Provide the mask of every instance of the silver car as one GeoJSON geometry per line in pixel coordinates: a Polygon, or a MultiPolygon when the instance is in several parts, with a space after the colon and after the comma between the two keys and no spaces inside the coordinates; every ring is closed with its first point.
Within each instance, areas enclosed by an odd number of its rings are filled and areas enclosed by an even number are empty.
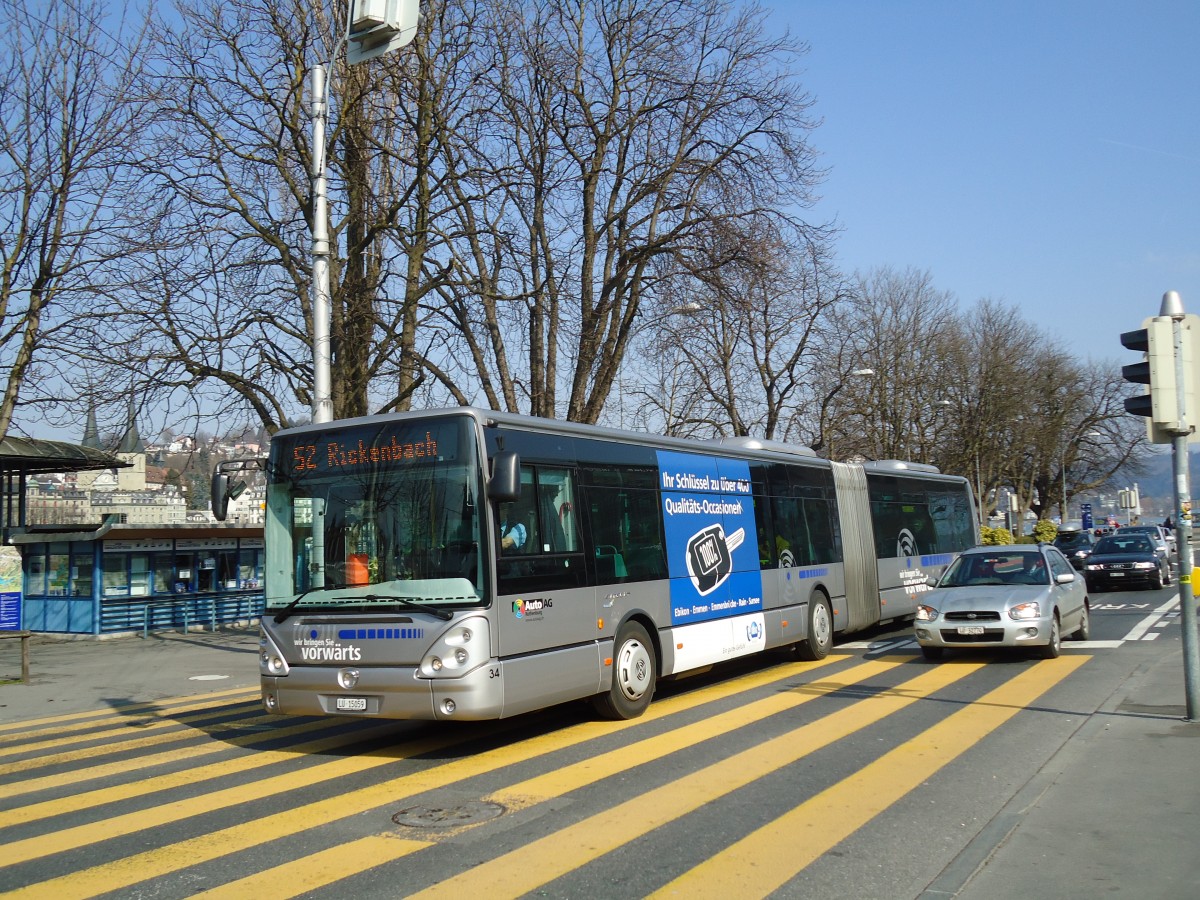
{"type": "Polygon", "coordinates": [[[933,589],[923,595],[924,602],[918,605],[913,629],[926,659],[940,659],[947,648],[1028,647],[1041,657],[1051,659],[1059,656],[1063,634],[1086,641],[1090,634],[1090,611],[1086,585],[1062,553],[1050,544],[977,547],[963,553],[947,568],[933,589]]]}

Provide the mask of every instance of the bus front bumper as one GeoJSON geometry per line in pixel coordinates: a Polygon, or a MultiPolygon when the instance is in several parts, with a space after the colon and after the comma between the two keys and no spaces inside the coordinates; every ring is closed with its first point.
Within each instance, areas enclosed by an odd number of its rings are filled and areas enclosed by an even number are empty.
{"type": "Polygon", "coordinates": [[[325,715],[417,720],[483,720],[500,718],[503,714],[502,679],[496,676],[500,664],[493,660],[457,678],[421,678],[416,667],[375,667],[291,666],[288,676],[261,676],[262,703],[267,712],[301,716],[321,716],[325,715]],[[357,674],[352,686],[344,687],[350,680],[349,671],[357,674]]]}

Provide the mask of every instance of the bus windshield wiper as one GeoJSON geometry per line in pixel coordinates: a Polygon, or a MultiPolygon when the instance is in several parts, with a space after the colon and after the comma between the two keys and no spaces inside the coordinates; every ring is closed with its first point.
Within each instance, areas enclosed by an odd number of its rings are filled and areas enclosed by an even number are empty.
{"type": "Polygon", "coordinates": [[[401,608],[411,611],[426,612],[446,621],[454,618],[452,613],[439,607],[417,602],[417,598],[405,596],[385,594],[372,594],[357,596],[350,596],[334,598],[338,600],[391,601],[401,608]]]}
{"type": "Polygon", "coordinates": [[[334,582],[322,585],[314,585],[302,591],[289,603],[284,607],[275,615],[273,620],[276,624],[280,624],[290,617],[296,609],[304,597],[316,591],[342,589],[349,585],[334,582]]]}

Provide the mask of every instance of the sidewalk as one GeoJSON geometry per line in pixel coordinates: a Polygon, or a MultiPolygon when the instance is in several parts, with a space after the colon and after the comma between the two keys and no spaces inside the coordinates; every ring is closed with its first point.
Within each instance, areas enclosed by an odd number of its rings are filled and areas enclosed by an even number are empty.
{"type": "MultiPolygon", "coordinates": [[[[0,683],[0,722],[23,718],[38,718],[236,689],[257,690],[259,682],[257,658],[259,629],[255,626],[223,628],[217,632],[155,633],[148,637],[124,636],[102,639],[64,639],[36,634],[31,640],[30,684],[0,683]]],[[[0,679],[20,679],[19,641],[8,641],[0,651],[0,679]]]]}
{"type": "Polygon", "coordinates": [[[1196,781],[1200,757],[1200,724],[1185,722],[1183,654],[1172,654],[1150,667],[1134,672],[923,894],[924,900],[953,897],[959,900],[1002,900],[1006,898],[1057,898],[1087,900],[1100,897],[1176,900],[1200,897],[1200,863],[1197,859],[1197,834],[1200,829],[1200,782],[1196,781]]]}

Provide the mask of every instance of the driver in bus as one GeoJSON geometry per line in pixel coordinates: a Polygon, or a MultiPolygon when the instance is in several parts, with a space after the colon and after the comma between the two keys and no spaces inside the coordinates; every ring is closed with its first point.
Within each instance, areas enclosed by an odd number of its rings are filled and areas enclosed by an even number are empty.
{"type": "Polygon", "coordinates": [[[511,507],[506,506],[501,508],[501,525],[500,530],[502,551],[520,549],[526,541],[526,527],[512,515],[511,507]]]}

